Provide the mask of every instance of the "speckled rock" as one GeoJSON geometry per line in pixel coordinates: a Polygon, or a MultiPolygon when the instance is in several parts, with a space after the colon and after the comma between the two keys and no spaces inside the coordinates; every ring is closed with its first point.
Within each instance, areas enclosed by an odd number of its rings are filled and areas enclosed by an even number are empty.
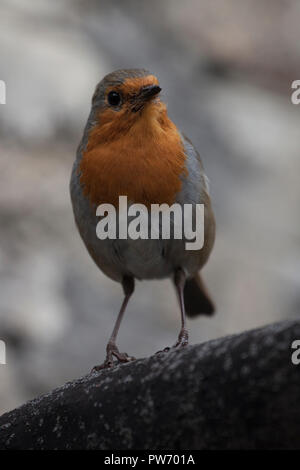
{"type": "Polygon", "coordinates": [[[300,322],[291,321],[275,324],[259,329],[158,355],[89,375],[69,383],[0,417],[0,449],[193,449],[300,448],[300,408],[298,401],[300,394],[300,366],[293,365],[291,359],[293,341],[300,338],[300,322]]]}

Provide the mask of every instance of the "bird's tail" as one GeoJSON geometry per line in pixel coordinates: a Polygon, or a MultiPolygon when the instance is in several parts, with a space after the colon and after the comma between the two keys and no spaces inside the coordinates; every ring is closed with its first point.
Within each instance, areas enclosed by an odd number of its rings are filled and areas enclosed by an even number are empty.
{"type": "Polygon", "coordinates": [[[199,273],[198,273],[192,278],[187,280],[185,284],[184,291],[184,300],[186,312],[187,316],[193,317],[199,315],[211,315],[215,312],[215,307],[213,302],[199,273]]]}

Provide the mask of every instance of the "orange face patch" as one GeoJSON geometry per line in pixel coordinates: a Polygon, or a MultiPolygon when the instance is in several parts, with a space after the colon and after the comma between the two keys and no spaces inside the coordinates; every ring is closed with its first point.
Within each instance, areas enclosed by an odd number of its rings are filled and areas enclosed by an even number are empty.
{"type": "MultiPolygon", "coordinates": [[[[136,203],[142,203],[148,206],[153,203],[162,203],[173,204],[176,194],[181,188],[180,176],[185,172],[185,156],[181,139],[176,127],[168,117],[165,105],[158,100],[147,103],[141,113],[133,113],[126,105],[126,101],[118,113],[109,107],[99,113],[97,124],[89,131],[88,143],[80,164],[80,181],[85,195],[92,204],[110,203],[117,207],[119,195],[127,195],[129,201],[136,203]]],[[[153,76],[126,79],[119,89],[126,96],[134,93],[143,86],[158,84],[157,79],[153,76]]]]}
{"type": "MultiPolygon", "coordinates": [[[[129,95],[135,93],[141,88],[145,86],[154,85],[158,85],[158,79],[153,75],[149,75],[144,77],[131,78],[127,78],[124,82],[120,87],[120,89],[125,95],[129,95]]],[[[106,91],[108,91],[108,92],[112,89],[106,91]]]]}

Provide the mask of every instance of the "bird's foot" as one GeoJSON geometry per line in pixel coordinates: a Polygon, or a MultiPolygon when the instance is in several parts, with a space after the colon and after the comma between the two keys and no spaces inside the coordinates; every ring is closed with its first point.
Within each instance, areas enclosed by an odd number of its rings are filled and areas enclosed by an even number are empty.
{"type": "Polygon", "coordinates": [[[188,332],[186,329],[182,329],[179,334],[177,342],[171,347],[167,347],[155,353],[156,354],[167,352],[173,349],[182,348],[188,345],[188,332]]]}
{"type": "Polygon", "coordinates": [[[173,348],[181,348],[187,346],[188,344],[189,339],[188,332],[186,329],[182,329],[179,334],[178,339],[173,348]]]}
{"type": "Polygon", "coordinates": [[[156,355],[162,353],[170,351],[171,347],[166,347],[162,350],[160,350],[155,353],[156,355]]]}
{"type": "Polygon", "coordinates": [[[98,365],[93,367],[92,372],[99,371],[104,369],[111,368],[118,364],[119,363],[126,363],[134,361],[136,358],[132,356],[130,356],[126,353],[121,353],[118,349],[116,345],[112,344],[109,343],[107,347],[107,355],[105,360],[102,365],[98,365]],[[118,361],[114,361],[114,356],[117,360],[118,361]]]}

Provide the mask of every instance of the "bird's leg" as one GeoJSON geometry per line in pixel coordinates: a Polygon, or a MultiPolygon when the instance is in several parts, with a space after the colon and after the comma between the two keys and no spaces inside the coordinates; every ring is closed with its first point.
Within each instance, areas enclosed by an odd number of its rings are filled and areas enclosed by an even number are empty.
{"type": "Polygon", "coordinates": [[[115,357],[120,362],[130,362],[136,359],[125,353],[120,353],[116,345],[116,341],[121,322],[129,300],[131,296],[134,291],[134,279],[128,276],[124,276],[122,283],[123,288],[125,296],[119,313],[111,336],[107,345],[106,350],[106,359],[102,365],[96,366],[91,371],[96,371],[107,368],[111,368],[115,364],[113,358],[115,357]]]}
{"type": "Polygon", "coordinates": [[[174,283],[176,288],[180,306],[181,318],[181,327],[177,341],[173,347],[177,348],[178,347],[183,347],[188,345],[188,332],[186,326],[186,318],[184,300],[184,288],[186,280],[186,275],[184,271],[179,267],[174,274],[174,283]]]}
{"type": "MultiPolygon", "coordinates": [[[[177,342],[173,346],[172,348],[179,348],[184,347],[188,345],[188,332],[186,328],[186,318],[184,302],[184,288],[186,279],[186,275],[182,269],[178,267],[174,274],[174,282],[178,297],[180,306],[181,318],[181,327],[178,338],[177,342]]],[[[169,351],[171,348],[166,346],[162,351],[158,351],[156,354],[169,351]]]]}

